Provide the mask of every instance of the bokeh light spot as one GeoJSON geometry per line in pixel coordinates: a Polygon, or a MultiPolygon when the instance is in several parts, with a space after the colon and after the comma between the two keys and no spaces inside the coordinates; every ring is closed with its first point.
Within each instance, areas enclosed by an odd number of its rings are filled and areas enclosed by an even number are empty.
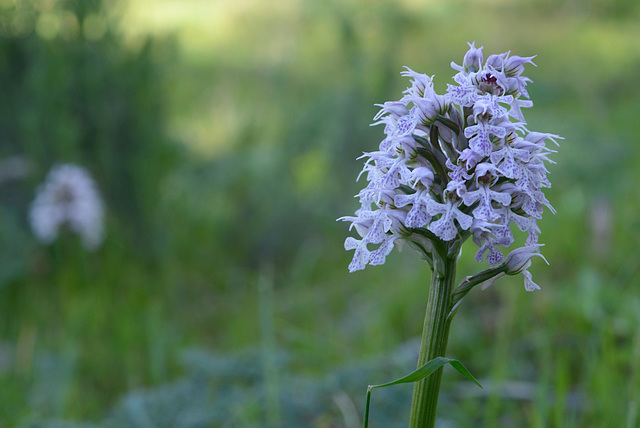
{"type": "Polygon", "coordinates": [[[96,41],[102,38],[105,34],[107,30],[107,25],[106,20],[102,17],[96,14],[89,14],[84,20],[82,27],[84,36],[88,40],[92,41],[96,41]]]}
{"type": "Polygon", "coordinates": [[[60,17],[55,14],[51,13],[42,13],[38,18],[36,24],[36,32],[40,38],[47,40],[53,39],[57,36],[60,31],[60,17]]]}
{"type": "Polygon", "coordinates": [[[80,27],[78,20],[75,14],[69,11],[62,12],[61,23],[62,23],[61,30],[61,36],[66,40],[70,40],[74,38],[78,35],[80,27]]]}

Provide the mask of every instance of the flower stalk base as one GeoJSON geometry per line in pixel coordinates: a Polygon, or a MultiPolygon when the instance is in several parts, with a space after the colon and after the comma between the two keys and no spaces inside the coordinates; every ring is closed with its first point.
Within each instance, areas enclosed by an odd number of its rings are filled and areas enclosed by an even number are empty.
{"type": "MultiPolygon", "coordinates": [[[[432,277],[423,329],[421,345],[417,367],[422,366],[432,359],[445,356],[451,320],[448,316],[451,306],[454,286],[456,265],[456,258],[452,257],[437,261],[432,273],[432,277]],[[441,262],[443,266],[438,266],[441,262]]],[[[443,369],[440,368],[430,376],[414,384],[409,427],[414,428],[431,428],[435,427],[436,412],[443,369]]]]}

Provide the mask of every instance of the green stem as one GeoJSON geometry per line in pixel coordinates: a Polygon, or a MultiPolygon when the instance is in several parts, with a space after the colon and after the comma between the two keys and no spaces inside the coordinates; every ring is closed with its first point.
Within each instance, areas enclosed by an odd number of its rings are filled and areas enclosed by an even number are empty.
{"type": "MultiPolygon", "coordinates": [[[[442,259],[433,257],[436,264],[432,271],[432,279],[428,299],[418,363],[418,368],[435,358],[445,356],[449,333],[450,321],[447,317],[451,307],[453,287],[455,279],[456,257],[449,257],[442,259]]],[[[410,423],[410,428],[433,428],[435,425],[436,411],[443,369],[441,368],[431,375],[424,379],[415,383],[411,408],[410,423]]]]}

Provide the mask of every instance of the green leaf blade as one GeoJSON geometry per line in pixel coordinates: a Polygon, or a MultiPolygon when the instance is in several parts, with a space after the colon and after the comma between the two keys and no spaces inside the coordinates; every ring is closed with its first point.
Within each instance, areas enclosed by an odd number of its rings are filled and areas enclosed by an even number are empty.
{"type": "Polygon", "coordinates": [[[427,377],[446,364],[458,360],[454,360],[442,357],[438,357],[432,360],[431,360],[413,372],[403,377],[393,381],[387,383],[376,385],[371,385],[371,388],[378,388],[390,386],[405,383],[409,383],[418,381],[423,379],[427,377]]]}
{"type": "Polygon", "coordinates": [[[464,366],[464,365],[457,360],[450,360],[450,365],[461,374],[476,384],[481,388],[484,389],[483,387],[468,370],[464,366]]]}
{"type": "Polygon", "coordinates": [[[375,385],[369,385],[367,390],[364,420],[364,428],[368,428],[368,422],[371,394],[371,390],[375,388],[380,388],[399,384],[416,382],[426,378],[448,363],[457,371],[462,375],[476,384],[481,388],[484,389],[482,386],[460,361],[442,357],[438,357],[431,360],[416,370],[403,377],[387,383],[375,385]]]}

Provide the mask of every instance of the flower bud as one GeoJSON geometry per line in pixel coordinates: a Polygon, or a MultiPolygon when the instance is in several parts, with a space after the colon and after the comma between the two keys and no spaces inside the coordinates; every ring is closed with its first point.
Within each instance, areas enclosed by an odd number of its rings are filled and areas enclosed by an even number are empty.
{"type": "Polygon", "coordinates": [[[531,265],[531,258],[538,256],[542,258],[548,265],[548,262],[544,256],[538,252],[539,247],[543,246],[542,243],[528,246],[515,249],[507,256],[505,261],[506,269],[505,273],[508,275],[515,275],[524,271],[531,265]]]}
{"type": "Polygon", "coordinates": [[[479,71],[483,60],[483,56],[482,51],[483,47],[477,48],[475,46],[475,41],[469,44],[470,49],[465,55],[463,61],[463,67],[466,72],[470,73],[479,71]]]}
{"type": "Polygon", "coordinates": [[[504,63],[504,59],[507,54],[505,53],[501,53],[503,54],[493,54],[489,56],[487,60],[485,65],[488,67],[492,67],[498,70],[502,70],[504,63]]]}
{"type": "Polygon", "coordinates": [[[524,64],[529,63],[535,66],[532,60],[536,56],[526,57],[514,56],[509,57],[504,64],[504,71],[507,77],[516,77],[521,75],[524,70],[524,64]]]}

